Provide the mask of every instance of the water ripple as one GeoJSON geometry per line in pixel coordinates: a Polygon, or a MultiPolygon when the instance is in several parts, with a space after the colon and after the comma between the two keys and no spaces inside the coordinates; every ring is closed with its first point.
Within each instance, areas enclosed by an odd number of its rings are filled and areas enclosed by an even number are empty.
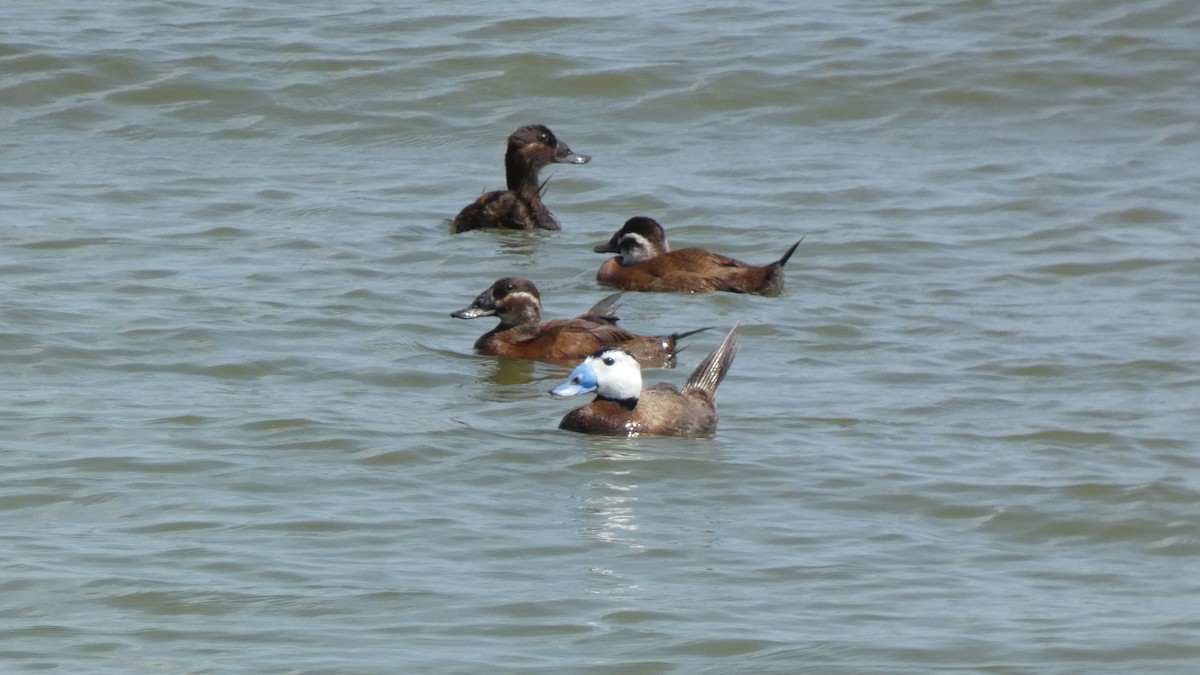
{"type": "MultiPolygon", "coordinates": [[[[1,619],[22,644],[3,653],[17,667],[89,671],[615,672],[1036,670],[1189,672],[1197,657],[1196,584],[1183,570],[1200,552],[1195,513],[1200,259],[1191,229],[1197,202],[1196,4],[1111,2],[794,5],[547,8],[543,2],[435,9],[354,2],[322,9],[271,0],[241,7],[189,1],[12,6],[0,52],[6,195],[0,266],[9,285],[0,309],[2,509],[17,516],[4,533],[1,619]],[[597,301],[595,246],[635,213],[663,221],[675,247],[700,246],[763,263],[804,235],[781,298],[626,295],[622,322],[647,332],[742,322],[743,348],[719,395],[720,429],[713,440],[586,438],[554,428],[571,404],[545,394],[564,367],[480,357],[470,347],[480,332],[447,316],[498,276],[525,275],[542,288],[548,316],[568,316],[597,301]],[[502,187],[504,136],[527,122],[545,122],[592,163],[543,172],[562,232],[448,234],[445,221],[482,190],[502,187]]],[[[701,334],[657,380],[679,383],[719,336],[701,334]]]]}

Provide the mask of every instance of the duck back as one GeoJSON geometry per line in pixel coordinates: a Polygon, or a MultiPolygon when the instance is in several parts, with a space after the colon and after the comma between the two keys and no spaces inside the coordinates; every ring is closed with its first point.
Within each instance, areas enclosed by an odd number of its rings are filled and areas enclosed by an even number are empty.
{"type": "Polygon", "coordinates": [[[634,436],[646,435],[692,437],[711,435],[716,430],[717,414],[710,398],[701,394],[682,394],[672,385],[663,383],[644,389],[635,407],[631,409],[616,401],[598,400],[568,413],[559,424],[559,429],[601,435],[634,436]]]}
{"type": "Polygon", "coordinates": [[[506,190],[487,192],[461,210],[454,220],[452,226],[454,233],[484,228],[561,230],[561,226],[558,221],[541,201],[540,194],[527,194],[506,190]]]}
{"type": "Polygon", "coordinates": [[[476,350],[486,354],[505,357],[531,359],[559,363],[574,363],[603,347],[616,347],[626,350],[647,367],[669,368],[674,366],[679,349],[678,340],[701,330],[658,336],[642,336],[608,323],[597,323],[581,318],[551,320],[532,330],[523,327],[503,328],[499,327],[480,337],[475,344],[476,350]]]}

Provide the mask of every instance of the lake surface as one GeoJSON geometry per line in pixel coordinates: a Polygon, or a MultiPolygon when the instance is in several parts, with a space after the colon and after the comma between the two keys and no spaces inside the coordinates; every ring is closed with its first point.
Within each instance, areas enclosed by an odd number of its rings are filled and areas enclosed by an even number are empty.
{"type": "Polygon", "coordinates": [[[69,2],[8,4],[0,13],[0,403],[0,664],[5,672],[132,673],[930,673],[1197,673],[1200,665],[1200,6],[1191,0],[1004,2],[533,3],[69,2]],[[801,236],[782,297],[628,294],[619,302],[623,326],[649,335],[714,326],[689,339],[676,370],[646,370],[646,380],[680,383],[732,324],[742,322],[742,348],[718,396],[721,423],[714,439],[601,439],[556,430],[559,418],[582,401],[547,396],[569,368],[477,356],[471,344],[494,323],[449,318],[499,276],[526,276],[539,286],[549,319],[577,315],[611,291],[595,284],[598,245],[633,214],[658,218],[676,247],[701,245],[750,262],[771,262],[801,236]],[[563,223],[562,232],[449,234],[448,219],[483,190],[502,187],[504,140],[518,125],[543,122],[591,164],[551,167],[546,202],[563,223]]]}

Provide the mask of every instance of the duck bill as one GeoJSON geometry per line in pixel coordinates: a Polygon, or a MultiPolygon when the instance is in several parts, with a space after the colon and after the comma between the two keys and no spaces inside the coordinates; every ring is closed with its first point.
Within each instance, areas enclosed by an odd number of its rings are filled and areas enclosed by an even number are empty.
{"type": "Polygon", "coordinates": [[[467,307],[451,313],[452,318],[471,319],[495,315],[497,310],[492,299],[490,289],[480,295],[467,307]]]}
{"type": "Polygon", "coordinates": [[[584,362],[576,367],[571,373],[566,382],[550,390],[550,394],[557,397],[570,397],[595,391],[597,387],[597,381],[594,371],[584,362]]]}
{"type": "Polygon", "coordinates": [[[570,382],[566,382],[550,390],[550,394],[557,397],[564,398],[588,393],[594,391],[595,387],[588,387],[581,384],[570,382]]]}
{"type": "Polygon", "coordinates": [[[490,310],[472,306],[451,313],[452,318],[467,319],[474,319],[488,316],[492,316],[496,314],[495,310],[490,310]]]}
{"type": "Polygon", "coordinates": [[[614,237],[608,242],[604,244],[598,245],[593,248],[594,252],[599,253],[619,253],[620,251],[618,243],[618,237],[614,235],[614,237]]]}
{"type": "Polygon", "coordinates": [[[557,150],[553,162],[560,163],[586,164],[590,161],[591,156],[573,153],[566,144],[559,142],[557,150]]]}

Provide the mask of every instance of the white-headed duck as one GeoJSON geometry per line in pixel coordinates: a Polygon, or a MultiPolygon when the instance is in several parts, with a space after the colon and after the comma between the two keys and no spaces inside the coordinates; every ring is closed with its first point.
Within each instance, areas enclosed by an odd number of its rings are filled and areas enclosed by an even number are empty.
{"type": "Polygon", "coordinates": [[[592,402],[567,414],[558,425],[560,429],[586,433],[621,436],[653,435],[694,437],[711,435],[716,430],[717,418],[715,399],[717,389],[731,365],[738,348],[736,324],[716,349],[697,366],[680,391],[670,384],[662,383],[643,389],[640,364],[630,353],[616,348],[605,348],[595,352],[574,369],[565,383],[551,390],[551,395],[563,397],[593,392],[597,395],[592,402]]]}
{"type": "Polygon", "coordinates": [[[560,224],[541,200],[544,184],[539,183],[538,172],[544,167],[552,163],[586,164],[591,157],[574,153],[544,125],[529,125],[519,128],[509,136],[505,159],[507,189],[485,193],[460,211],[452,223],[452,233],[484,228],[534,229],[560,230],[560,224]]]}
{"type": "Polygon", "coordinates": [[[512,277],[497,280],[467,307],[450,314],[454,318],[471,319],[488,316],[497,316],[501,323],[475,341],[475,349],[488,355],[572,364],[603,347],[619,347],[635,355],[649,367],[673,367],[679,347],[677,340],[705,329],[660,336],[641,336],[617,326],[618,317],[613,313],[613,304],[621,294],[613,294],[603,299],[580,317],[542,322],[542,307],[539,291],[530,280],[512,277]]]}
{"type": "Polygon", "coordinates": [[[784,286],[782,269],[799,244],[798,240],[778,261],[762,266],[755,266],[700,248],[687,248],[671,251],[662,226],[652,218],[639,216],[630,219],[604,244],[594,247],[595,252],[611,252],[620,254],[603,262],[597,274],[598,281],[624,290],[640,291],[703,293],[722,291],[768,295],[780,295],[784,286]]]}

